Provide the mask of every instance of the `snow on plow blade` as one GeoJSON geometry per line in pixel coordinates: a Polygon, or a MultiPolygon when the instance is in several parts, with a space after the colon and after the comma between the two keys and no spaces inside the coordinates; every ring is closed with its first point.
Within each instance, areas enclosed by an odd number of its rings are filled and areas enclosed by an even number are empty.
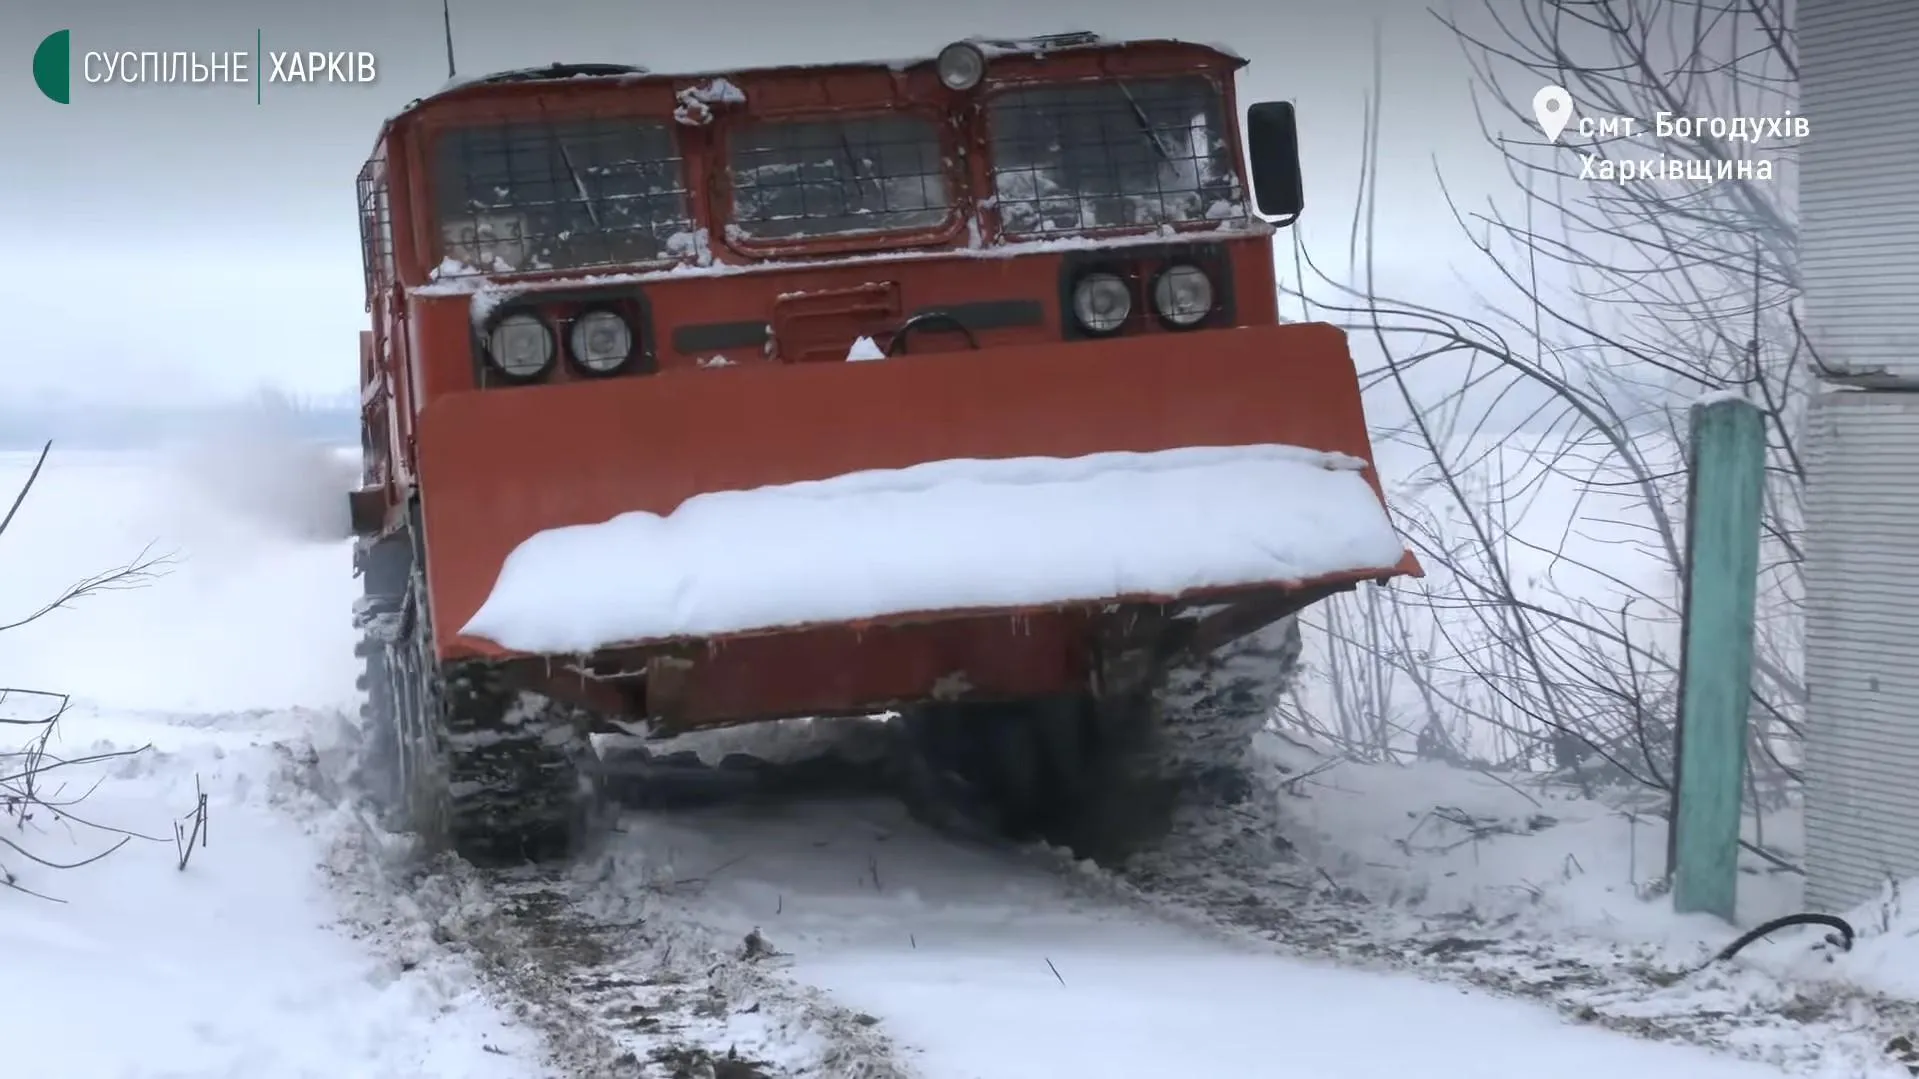
{"type": "MultiPolygon", "coordinates": [[[[955,673],[985,693],[1043,692],[1085,675],[1079,647],[1098,612],[1115,603],[1227,602],[1246,593],[1323,592],[1330,586],[1419,572],[1385,517],[1345,335],[1329,325],[1304,324],[902,356],[881,362],[747,366],[464,394],[437,400],[422,416],[420,469],[437,649],[444,660],[624,653],[708,668],[691,723],[912,699],[955,673]]],[[[657,698],[662,673],[654,662],[648,692],[657,698]]]]}

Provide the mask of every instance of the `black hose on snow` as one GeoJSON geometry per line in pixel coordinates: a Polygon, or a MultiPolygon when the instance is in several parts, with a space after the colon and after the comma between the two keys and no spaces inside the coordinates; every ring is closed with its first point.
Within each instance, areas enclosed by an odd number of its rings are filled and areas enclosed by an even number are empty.
{"type": "Polygon", "coordinates": [[[1729,959],[1754,942],[1780,929],[1798,925],[1821,925],[1837,930],[1841,937],[1840,950],[1850,951],[1855,939],[1855,932],[1852,926],[1843,919],[1833,915],[1810,913],[1797,913],[1770,920],[1745,933],[1719,952],[1711,962],[1721,962],[1729,959]]]}

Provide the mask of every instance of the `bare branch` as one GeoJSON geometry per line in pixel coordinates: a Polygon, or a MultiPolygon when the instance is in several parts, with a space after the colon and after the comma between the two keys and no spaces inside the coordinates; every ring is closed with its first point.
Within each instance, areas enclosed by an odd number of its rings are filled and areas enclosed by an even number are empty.
{"type": "Polygon", "coordinates": [[[1320,724],[1304,696],[1292,703],[1295,721],[1339,734],[1349,755],[1382,758],[1410,749],[1500,761],[1659,790],[1668,786],[1676,708],[1689,405],[1701,392],[1736,389],[1762,409],[1769,428],[1754,700],[1753,805],[1776,804],[1793,783],[1804,691],[1799,672],[1804,458],[1796,441],[1818,359],[1799,326],[1795,174],[1790,147],[1731,142],[1699,124],[1662,141],[1510,138],[1501,127],[1531,127],[1531,96],[1542,82],[1568,86],[1583,116],[1776,116],[1796,104],[1796,46],[1779,0],[1578,0],[1485,0],[1477,10],[1438,18],[1467,54],[1481,133],[1506,163],[1511,190],[1468,208],[1439,174],[1440,192],[1483,271],[1473,310],[1449,310],[1388,295],[1374,272],[1378,95],[1368,99],[1348,276],[1331,273],[1295,238],[1293,294],[1311,315],[1343,326],[1374,355],[1360,375],[1370,401],[1392,400],[1403,419],[1374,436],[1410,469],[1387,480],[1399,526],[1429,572],[1424,581],[1332,600],[1311,612],[1338,723],[1320,724]],[[1659,152],[1725,179],[1598,184],[1574,179],[1583,163],[1643,159],[1659,152]],[[1422,717],[1401,745],[1372,745],[1398,714],[1422,717]],[[1778,170],[1772,182],[1737,167],[1757,152],[1778,170]]]}

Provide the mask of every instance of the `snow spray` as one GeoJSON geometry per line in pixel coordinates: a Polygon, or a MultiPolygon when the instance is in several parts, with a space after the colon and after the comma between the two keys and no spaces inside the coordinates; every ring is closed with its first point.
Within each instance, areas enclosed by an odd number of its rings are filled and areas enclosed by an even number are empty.
{"type": "Polygon", "coordinates": [[[358,446],[336,446],[307,436],[300,431],[301,408],[297,403],[275,394],[264,394],[251,401],[217,413],[208,424],[177,448],[173,458],[187,486],[201,499],[277,538],[301,542],[330,542],[348,540],[352,535],[347,493],[359,484],[361,466],[358,446]]]}

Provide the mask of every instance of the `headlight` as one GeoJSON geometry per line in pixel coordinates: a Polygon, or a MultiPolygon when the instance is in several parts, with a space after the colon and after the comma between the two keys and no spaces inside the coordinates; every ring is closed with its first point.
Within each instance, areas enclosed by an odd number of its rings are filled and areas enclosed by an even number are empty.
{"type": "Polygon", "coordinates": [[[1205,272],[1197,267],[1189,265],[1174,265],[1162,271],[1155,280],[1152,294],[1154,305],[1159,315],[1174,326],[1189,327],[1201,322],[1213,309],[1215,296],[1213,284],[1205,272]]]}
{"type": "Polygon", "coordinates": [[[522,379],[536,377],[546,370],[553,358],[554,344],[551,333],[540,319],[529,313],[516,313],[501,319],[490,332],[487,343],[490,357],[498,368],[510,377],[522,379]]]}
{"type": "Polygon", "coordinates": [[[936,61],[936,69],[942,84],[955,91],[969,91],[980,82],[984,75],[985,59],[983,51],[968,42],[957,42],[944,48],[939,54],[936,61]]]}
{"type": "Polygon", "coordinates": [[[613,311],[597,310],[584,313],[573,321],[568,336],[569,349],[574,361],[593,373],[606,374],[618,369],[630,358],[633,346],[633,335],[625,320],[613,311]]]}
{"type": "Polygon", "coordinates": [[[1124,279],[1109,273],[1092,273],[1081,279],[1075,287],[1072,298],[1073,311],[1076,318],[1087,331],[1097,334],[1113,333],[1122,327],[1130,317],[1133,297],[1130,289],[1124,279]]]}

